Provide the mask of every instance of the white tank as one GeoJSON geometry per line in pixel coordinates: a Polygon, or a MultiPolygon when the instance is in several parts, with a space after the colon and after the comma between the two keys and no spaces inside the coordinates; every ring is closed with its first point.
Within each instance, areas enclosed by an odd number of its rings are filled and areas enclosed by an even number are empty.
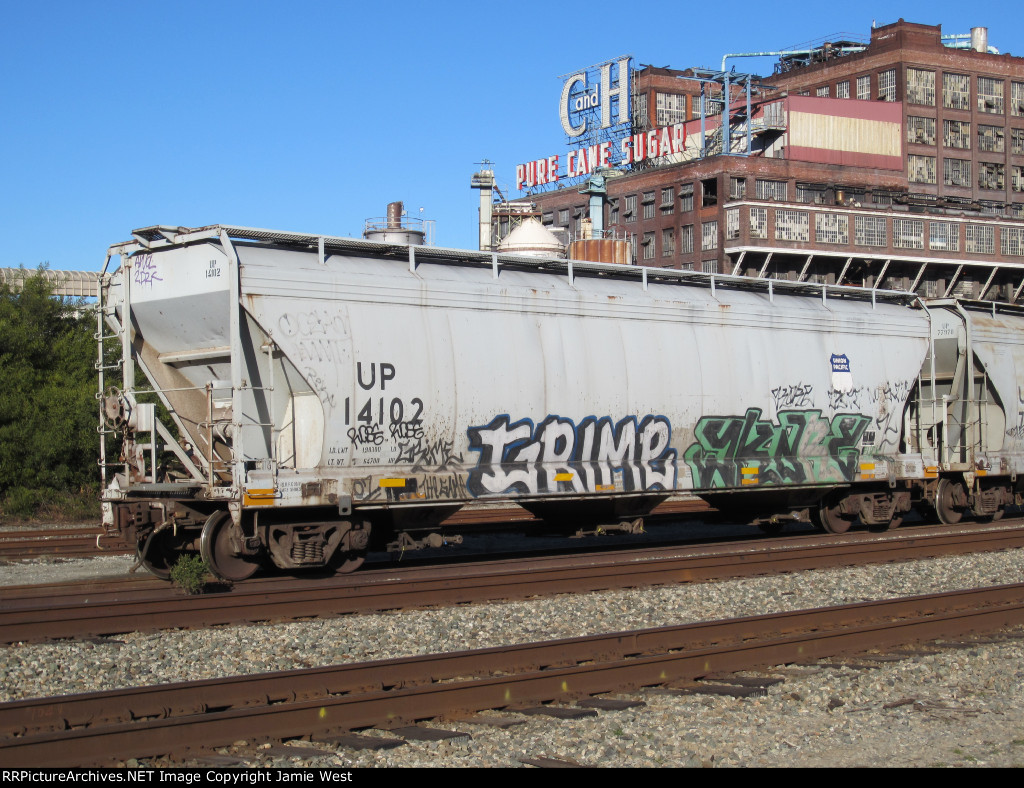
{"type": "Polygon", "coordinates": [[[564,256],[564,247],[555,235],[545,227],[536,218],[530,217],[525,220],[500,242],[498,249],[503,253],[541,257],[564,256]]]}

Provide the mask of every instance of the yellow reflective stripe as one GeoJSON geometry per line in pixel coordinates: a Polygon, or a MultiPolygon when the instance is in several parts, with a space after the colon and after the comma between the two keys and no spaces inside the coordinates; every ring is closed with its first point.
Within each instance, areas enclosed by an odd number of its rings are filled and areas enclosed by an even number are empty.
{"type": "Polygon", "coordinates": [[[271,505],[276,497],[276,490],[273,488],[252,488],[244,491],[243,496],[243,504],[248,506],[259,505],[271,505]]]}
{"type": "Polygon", "coordinates": [[[561,473],[555,473],[555,481],[571,481],[575,475],[572,473],[565,472],[561,473]]]}
{"type": "Polygon", "coordinates": [[[384,487],[404,488],[406,485],[406,480],[403,478],[382,478],[379,482],[379,487],[386,488],[384,487]]]}

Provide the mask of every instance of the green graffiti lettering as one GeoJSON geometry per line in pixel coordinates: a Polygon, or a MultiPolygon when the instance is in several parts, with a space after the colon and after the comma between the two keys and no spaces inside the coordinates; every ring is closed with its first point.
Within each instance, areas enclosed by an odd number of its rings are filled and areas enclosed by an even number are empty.
{"type": "Polygon", "coordinates": [[[692,471],[694,489],[707,489],[741,487],[744,479],[756,479],[758,486],[769,485],[853,481],[857,472],[860,456],[859,442],[871,417],[851,413],[837,414],[830,420],[822,416],[821,410],[799,410],[783,411],[778,414],[778,424],[762,419],[762,409],[750,407],[743,416],[709,416],[701,418],[694,430],[695,442],[684,452],[684,459],[692,471]]]}

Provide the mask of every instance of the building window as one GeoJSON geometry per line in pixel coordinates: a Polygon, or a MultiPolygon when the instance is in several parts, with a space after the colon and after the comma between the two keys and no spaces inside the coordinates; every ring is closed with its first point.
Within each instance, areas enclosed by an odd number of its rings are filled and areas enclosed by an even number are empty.
{"type": "Polygon", "coordinates": [[[680,254],[691,254],[694,250],[694,242],[693,225],[685,225],[680,228],[679,247],[680,254]]]}
{"type": "Polygon", "coordinates": [[[679,192],[680,206],[680,212],[689,212],[693,210],[693,195],[694,191],[693,184],[683,184],[680,188],[679,192]]]}
{"type": "Polygon", "coordinates": [[[1004,139],[1005,131],[1002,127],[983,125],[978,125],[978,150],[988,152],[1004,152],[1004,139]]]}
{"type": "Polygon", "coordinates": [[[836,88],[836,98],[846,99],[850,98],[850,82],[848,80],[837,83],[836,88]]]}
{"type": "Polygon", "coordinates": [[[553,225],[554,221],[553,212],[544,212],[542,218],[542,225],[549,226],[553,225]]]}
{"type": "Polygon", "coordinates": [[[882,247],[887,246],[887,220],[883,217],[855,216],[855,232],[854,241],[855,245],[882,247]]]}
{"type": "Polygon", "coordinates": [[[775,211],[775,240],[792,241],[809,241],[809,216],[807,211],[780,209],[775,211]]]}
{"type": "Polygon", "coordinates": [[[870,76],[857,77],[856,84],[856,97],[860,100],[871,100],[870,80],[870,76]]]}
{"type": "Polygon", "coordinates": [[[1020,218],[1024,218],[1024,204],[1020,203],[1014,203],[1007,207],[1010,216],[1020,218]]]}
{"type": "Polygon", "coordinates": [[[796,183],[796,201],[801,203],[814,204],[825,204],[827,201],[826,197],[827,193],[827,186],[823,184],[818,184],[796,183]]]}
{"type": "Polygon", "coordinates": [[[749,220],[750,224],[749,235],[752,238],[767,239],[767,208],[751,207],[749,210],[749,220]]]}
{"type": "Polygon", "coordinates": [[[714,250],[718,248],[718,221],[710,221],[702,224],[702,251],[714,250]]]}
{"type": "Polygon", "coordinates": [[[719,271],[719,264],[717,260],[706,260],[701,263],[701,272],[709,274],[717,274],[719,271]]]}
{"type": "Polygon", "coordinates": [[[675,197],[673,188],[670,187],[661,189],[661,200],[660,207],[663,213],[671,213],[674,209],[674,203],[675,197]]]}
{"type": "Polygon", "coordinates": [[[730,199],[744,199],[746,195],[746,179],[744,178],[730,177],[730,199]]]}
{"type": "Polygon", "coordinates": [[[668,94],[658,92],[656,96],[656,121],[658,126],[670,125],[686,121],[686,95],[668,94]]]}
{"type": "Polygon", "coordinates": [[[1011,173],[1011,191],[1021,192],[1024,191],[1024,167],[1014,165],[1010,167],[1011,173]]]}
{"type": "Polygon", "coordinates": [[[909,182],[931,184],[936,183],[936,158],[927,156],[908,155],[908,178],[909,182]]]}
{"type": "Polygon", "coordinates": [[[979,162],[979,173],[978,186],[982,189],[1004,190],[1005,186],[1005,172],[1004,165],[995,163],[985,162],[979,162]]]}
{"type": "Polygon", "coordinates": [[[966,75],[943,73],[943,107],[960,110],[970,110],[969,86],[969,77],[966,75]]]}
{"type": "Polygon", "coordinates": [[[1014,154],[1024,154],[1024,129],[1019,129],[1015,128],[1011,130],[1011,152],[1014,154]]]}
{"type": "Polygon", "coordinates": [[[569,222],[569,209],[562,209],[558,211],[558,223],[563,226],[567,226],[569,222]]]}
{"type": "Polygon", "coordinates": [[[895,248],[916,249],[924,249],[924,220],[894,218],[893,223],[893,244],[895,248]]]}
{"type": "Polygon", "coordinates": [[[736,239],[740,237],[739,208],[726,209],[725,215],[726,221],[726,239],[736,239]]]}
{"type": "Polygon", "coordinates": [[[756,179],[755,184],[755,194],[758,199],[770,199],[785,202],[788,198],[788,181],[780,181],[756,179]]]}
{"type": "Polygon", "coordinates": [[[978,76],[978,99],[977,104],[979,112],[994,114],[1004,114],[1004,84],[1002,80],[978,76]]]}
{"type": "Polygon", "coordinates": [[[817,243],[838,244],[849,244],[849,216],[840,214],[817,213],[815,219],[815,235],[817,243]]]}
{"type": "Polygon", "coordinates": [[[1024,255],[1024,228],[1020,228],[1000,227],[1001,247],[1001,254],[1005,256],[1020,256],[1024,255]]]}
{"type": "Polygon", "coordinates": [[[655,257],[655,232],[644,232],[642,242],[643,250],[643,259],[647,260],[655,257]]]}
{"type": "Polygon", "coordinates": [[[994,254],[994,227],[985,225],[968,224],[966,227],[966,242],[965,251],[969,253],[988,254],[994,254]]]}
{"type": "Polygon", "coordinates": [[[648,96],[646,92],[636,93],[633,99],[634,104],[633,109],[633,123],[639,129],[645,129],[649,127],[650,123],[648,111],[648,96]]]}
{"type": "Polygon", "coordinates": [[[969,187],[972,185],[971,170],[971,160],[953,159],[948,158],[944,160],[944,185],[951,186],[969,187]]]}
{"type": "Polygon", "coordinates": [[[908,103],[929,106],[935,106],[935,71],[907,68],[906,99],[908,103]]]}
{"type": "Polygon", "coordinates": [[[619,221],[619,207],[620,203],[618,199],[612,199],[609,203],[609,225],[616,225],[619,221]]]}
{"type": "Polygon", "coordinates": [[[1015,82],[1011,82],[1011,93],[1010,114],[1013,116],[1024,116],[1024,83],[1015,82]]]}
{"type": "Polygon", "coordinates": [[[662,257],[669,257],[673,256],[675,252],[674,233],[673,228],[667,228],[662,230],[662,257]]]}
{"type": "Polygon", "coordinates": [[[907,121],[907,142],[917,144],[936,145],[936,123],[935,118],[908,116],[907,121]]]}
{"type": "Polygon", "coordinates": [[[879,100],[891,102],[896,101],[896,69],[891,69],[878,73],[879,89],[879,100]]]}
{"type": "Polygon", "coordinates": [[[625,197],[625,205],[624,214],[626,223],[631,223],[636,221],[637,217],[637,195],[630,195],[625,197]]]}
{"type": "Polygon", "coordinates": [[[962,149],[970,149],[971,145],[971,122],[944,120],[944,144],[946,147],[962,149]]]}
{"type": "Polygon", "coordinates": [[[816,97],[829,97],[830,93],[830,88],[827,84],[826,86],[821,86],[816,89],[816,97]]]}
{"type": "Polygon", "coordinates": [[[654,218],[655,214],[655,192],[651,191],[649,192],[644,192],[642,197],[643,211],[643,217],[645,220],[654,218]]]}
{"type": "Polygon", "coordinates": [[[931,221],[929,231],[929,249],[955,252],[959,252],[959,225],[955,223],[931,221]]]}
{"type": "Polygon", "coordinates": [[[716,205],[718,201],[717,192],[718,182],[716,178],[701,180],[702,190],[702,207],[708,207],[716,205]]]}

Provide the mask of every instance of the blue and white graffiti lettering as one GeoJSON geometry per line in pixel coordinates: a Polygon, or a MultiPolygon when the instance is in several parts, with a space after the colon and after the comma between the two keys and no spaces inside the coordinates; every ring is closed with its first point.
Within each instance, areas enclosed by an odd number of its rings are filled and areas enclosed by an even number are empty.
{"type": "Polygon", "coordinates": [[[509,415],[500,415],[487,425],[468,429],[470,450],[480,453],[479,461],[467,479],[467,488],[473,496],[496,494],[536,494],[546,492],[586,492],[617,489],[629,491],[674,489],[676,481],[676,450],[670,449],[671,425],[665,416],[645,416],[639,423],[634,415],[613,423],[610,417],[587,417],[577,425],[570,419],[551,414],[535,427],[531,420],[525,419],[512,423],[509,415]]]}

